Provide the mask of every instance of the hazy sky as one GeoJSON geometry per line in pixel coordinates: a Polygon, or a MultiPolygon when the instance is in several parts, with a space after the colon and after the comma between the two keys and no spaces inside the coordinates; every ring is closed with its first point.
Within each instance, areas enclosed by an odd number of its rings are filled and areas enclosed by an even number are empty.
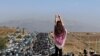
{"type": "Polygon", "coordinates": [[[27,19],[31,18],[38,19],[36,18],[41,19],[48,19],[52,18],[51,19],[53,18],[55,14],[60,14],[64,19],[68,19],[77,21],[93,25],[97,25],[97,27],[99,23],[100,24],[100,0],[0,0],[0,22],[3,22],[11,20],[20,19],[27,19]],[[44,18],[41,18],[42,16],[44,18]],[[40,18],[38,18],[39,16],[40,18]]]}

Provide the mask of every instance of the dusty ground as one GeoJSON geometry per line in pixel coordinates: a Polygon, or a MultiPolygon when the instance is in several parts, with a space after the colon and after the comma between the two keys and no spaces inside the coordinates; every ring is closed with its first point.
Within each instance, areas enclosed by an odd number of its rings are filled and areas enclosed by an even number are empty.
{"type": "Polygon", "coordinates": [[[10,33],[12,33],[16,31],[14,28],[2,27],[0,27],[0,36],[2,36],[6,35],[10,33]]]}
{"type": "Polygon", "coordinates": [[[84,53],[83,52],[84,49],[88,49],[89,50],[91,48],[98,53],[100,53],[100,33],[92,32],[71,32],[69,33],[68,34],[68,35],[66,43],[64,48],[63,49],[64,53],[71,52],[75,52],[73,53],[78,54],[80,52],[84,53]]]}

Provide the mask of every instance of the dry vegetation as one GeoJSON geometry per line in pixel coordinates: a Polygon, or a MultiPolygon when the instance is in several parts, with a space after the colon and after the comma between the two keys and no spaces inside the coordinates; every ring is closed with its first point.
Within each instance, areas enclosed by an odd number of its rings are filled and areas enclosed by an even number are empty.
{"type": "Polygon", "coordinates": [[[15,31],[15,29],[13,28],[4,27],[0,27],[0,36],[4,36],[10,33],[16,32],[15,31]]]}
{"type": "Polygon", "coordinates": [[[68,33],[68,35],[65,47],[63,50],[64,50],[64,53],[71,52],[75,52],[73,53],[78,54],[78,52],[82,52],[83,54],[83,50],[86,49],[92,48],[94,50],[99,53],[100,53],[100,33],[86,32],[72,32],[68,33]]]}

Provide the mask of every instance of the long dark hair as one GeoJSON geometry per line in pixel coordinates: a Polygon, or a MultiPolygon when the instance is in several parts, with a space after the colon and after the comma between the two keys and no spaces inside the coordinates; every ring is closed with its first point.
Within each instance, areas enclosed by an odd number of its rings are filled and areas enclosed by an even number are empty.
{"type": "Polygon", "coordinates": [[[58,34],[65,33],[65,31],[64,26],[63,26],[61,21],[57,21],[55,26],[54,27],[54,33],[57,37],[58,36],[60,35],[58,34]]]}

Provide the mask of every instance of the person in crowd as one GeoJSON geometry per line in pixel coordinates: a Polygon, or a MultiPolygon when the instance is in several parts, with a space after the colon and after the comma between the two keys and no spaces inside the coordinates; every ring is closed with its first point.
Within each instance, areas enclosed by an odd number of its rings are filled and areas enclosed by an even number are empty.
{"type": "Polygon", "coordinates": [[[84,49],[83,53],[84,51],[84,56],[87,56],[88,53],[86,49],[84,49]]]}

